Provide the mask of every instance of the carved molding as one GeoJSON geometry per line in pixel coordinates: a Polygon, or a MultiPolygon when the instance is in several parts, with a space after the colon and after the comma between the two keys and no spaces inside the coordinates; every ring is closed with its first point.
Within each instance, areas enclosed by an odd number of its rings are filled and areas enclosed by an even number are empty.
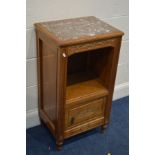
{"type": "Polygon", "coordinates": [[[115,44],[115,40],[113,39],[104,41],[103,40],[101,41],[97,41],[88,43],[78,44],[80,45],[75,45],[68,47],[68,55],[71,55],[77,53],[83,52],[85,51],[97,49],[107,47],[113,47],[115,46],[114,42],[115,44]]]}

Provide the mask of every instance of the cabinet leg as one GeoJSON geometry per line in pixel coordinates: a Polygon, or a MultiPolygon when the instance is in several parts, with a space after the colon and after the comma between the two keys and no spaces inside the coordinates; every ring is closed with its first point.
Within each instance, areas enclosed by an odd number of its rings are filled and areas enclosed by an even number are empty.
{"type": "Polygon", "coordinates": [[[106,124],[104,125],[102,125],[101,127],[101,131],[103,134],[108,125],[106,124]]]}
{"type": "Polygon", "coordinates": [[[57,150],[61,150],[63,143],[63,141],[58,141],[57,140],[56,145],[57,150]]]}
{"type": "Polygon", "coordinates": [[[43,125],[45,124],[41,118],[40,119],[40,124],[43,125]]]}

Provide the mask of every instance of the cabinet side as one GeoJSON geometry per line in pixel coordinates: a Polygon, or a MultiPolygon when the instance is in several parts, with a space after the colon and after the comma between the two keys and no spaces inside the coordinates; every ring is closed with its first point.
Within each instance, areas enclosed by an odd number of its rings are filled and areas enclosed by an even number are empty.
{"type": "Polygon", "coordinates": [[[119,57],[121,44],[122,38],[123,37],[118,37],[120,38],[115,38],[115,41],[114,46],[111,53],[110,53],[108,57],[106,57],[108,63],[105,65],[107,65],[106,70],[105,70],[103,75],[102,76],[103,80],[105,83],[105,84],[109,91],[110,92],[107,99],[107,102],[105,110],[105,123],[104,121],[105,126],[109,123],[110,115],[111,111],[112,101],[114,89],[116,76],[118,64],[119,57]]]}
{"type": "Polygon", "coordinates": [[[51,41],[53,40],[49,40],[48,36],[36,28],[37,49],[37,54],[38,74],[38,86],[39,106],[39,115],[41,119],[47,126],[50,129],[54,136],[55,136],[56,117],[57,101],[57,96],[56,92],[57,84],[57,57],[58,59],[57,53],[57,49],[56,45],[51,41]]]}

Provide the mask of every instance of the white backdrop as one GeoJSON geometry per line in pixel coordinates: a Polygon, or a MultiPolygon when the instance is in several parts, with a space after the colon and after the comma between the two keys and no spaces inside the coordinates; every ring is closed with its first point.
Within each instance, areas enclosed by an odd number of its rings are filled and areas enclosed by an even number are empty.
{"type": "Polygon", "coordinates": [[[129,11],[128,0],[70,0],[27,0],[27,4],[26,9],[27,9],[26,16],[27,20],[26,27],[26,116],[27,128],[40,124],[38,117],[38,108],[37,110],[38,105],[37,82],[36,54],[35,33],[33,24],[36,22],[61,19],[78,17],[85,16],[95,16],[109,23],[123,31],[124,31],[125,35],[124,35],[122,44],[121,51],[117,73],[114,95],[113,99],[117,99],[129,95],[129,76],[128,72],[129,60],[129,31],[128,27],[129,23],[129,11]]]}

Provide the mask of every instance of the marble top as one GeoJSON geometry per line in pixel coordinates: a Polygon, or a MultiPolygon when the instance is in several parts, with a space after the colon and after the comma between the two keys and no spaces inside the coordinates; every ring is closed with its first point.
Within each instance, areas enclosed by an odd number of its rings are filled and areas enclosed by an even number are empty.
{"type": "Polygon", "coordinates": [[[108,24],[97,18],[92,16],[88,16],[90,17],[85,17],[69,19],[53,21],[45,22],[41,23],[43,27],[44,27],[50,32],[58,39],[64,41],[72,39],[77,39],[85,37],[89,37],[112,32],[118,31],[118,30],[108,24]]]}

